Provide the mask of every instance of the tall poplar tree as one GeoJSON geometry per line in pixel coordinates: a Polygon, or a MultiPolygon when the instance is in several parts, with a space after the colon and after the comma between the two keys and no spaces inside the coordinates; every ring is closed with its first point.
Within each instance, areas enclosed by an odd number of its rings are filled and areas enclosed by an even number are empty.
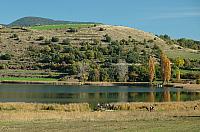
{"type": "Polygon", "coordinates": [[[149,79],[151,84],[152,84],[155,74],[155,67],[154,58],[151,56],[150,55],[149,62],[149,79]]]}
{"type": "Polygon", "coordinates": [[[162,76],[163,83],[167,82],[168,83],[171,78],[171,62],[170,61],[165,54],[161,53],[161,62],[162,76]]]}

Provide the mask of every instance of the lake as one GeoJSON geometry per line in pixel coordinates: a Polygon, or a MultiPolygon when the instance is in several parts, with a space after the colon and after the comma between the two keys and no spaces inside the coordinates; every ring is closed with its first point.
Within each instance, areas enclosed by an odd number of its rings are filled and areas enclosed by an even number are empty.
{"type": "Polygon", "coordinates": [[[10,84],[0,84],[0,102],[21,102],[44,103],[58,103],[62,104],[73,103],[79,103],[86,102],[92,104],[100,103],[123,102],[158,102],[179,101],[187,101],[200,100],[200,92],[188,90],[179,89],[171,88],[153,88],[137,86],[68,86],[46,85],[42,85],[10,84]]]}

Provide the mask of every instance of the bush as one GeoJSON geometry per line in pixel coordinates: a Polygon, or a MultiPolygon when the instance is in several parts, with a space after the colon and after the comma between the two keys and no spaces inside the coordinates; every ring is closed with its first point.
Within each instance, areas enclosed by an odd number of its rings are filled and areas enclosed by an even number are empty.
{"type": "Polygon", "coordinates": [[[70,44],[70,40],[68,39],[64,39],[63,42],[64,45],[69,45],[70,44]]]}
{"type": "Polygon", "coordinates": [[[38,39],[35,40],[39,41],[44,40],[44,37],[43,36],[39,36],[38,39]]]}
{"type": "Polygon", "coordinates": [[[52,37],[51,41],[54,42],[58,42],[59,40],[60,39],[56,37],[52,37]]]}
{"type": "Polygon", "coordinates": [[[69,32],[77,32],[79,31],[75,28],[70,28],[66,31],[69,32]]]}
{"type": "Polygon", "coordinates": [[[151,43],[155,42],[153,41],[155,40],[149,40],[146,42],[151,43]]]}
{"type": "Polygon", "coordinates": [[[184,73],[186,74],[181,74],[181,78],[184,79],[199,79],[200,77],[200,75],[195,73],[184,73]]]}
{"type": "Polygon", "coordinates": [[[196,84],[200,84],[200,79],[198,79],[197,81],[196,79],[196,84]]]}
{"type": "Polygon", "coordinates": [[[100,27],[99,31],[104,31],[105,29],[101,27],[100,27]]]}
{"type": "Polygon", "coordinates": [[[17,34],[13,34],[10,38],[18,38],[18,35],[17,34]]]}
{"type": "Polygon", "coordinates": [[[107,35],[105,35],[106,39],[105,41],[110,43],[111,41],[111,37],[107,35]]]}
{"type": "Polygon", "coordinates": [[[17,37],[13,40],[19,40],[19,37],[17,37]]]}
{"type": "Polygon", "coordinates": [[[52,42],[50,40],[46,39],[44,43],[45,44],[50,44],[52,42]]]}
{"type": "Polygon", "coordinates": [[[6,65],[2,64],[0,64],[0,70],[5,69],[6,69],[6,65]]]}
{"type": "Polygon", "coordinates": [[[1,55],[0,58],[2,60],[11,60],[11,55],[9,54],[3,54],[5,55],[1,55]]]}

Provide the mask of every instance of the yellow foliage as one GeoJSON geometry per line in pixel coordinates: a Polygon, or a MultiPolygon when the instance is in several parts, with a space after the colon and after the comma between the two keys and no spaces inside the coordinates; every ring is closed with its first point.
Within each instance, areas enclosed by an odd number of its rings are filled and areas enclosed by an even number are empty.
{"type": "Polygon", "coordinates": [[[168,60],[167,56],[162,53],[161,56],[161,60],[162,74],[163,82],[169,82],[169,81],[171,78],[171,63],[169,59],[168,60]]]}
{"type": "Polygon", "coordinates": [[[150,83],[152,83],[154,78],[155,70],[154,58],[150,56],[149,61],[149,77],[150,83]]]}

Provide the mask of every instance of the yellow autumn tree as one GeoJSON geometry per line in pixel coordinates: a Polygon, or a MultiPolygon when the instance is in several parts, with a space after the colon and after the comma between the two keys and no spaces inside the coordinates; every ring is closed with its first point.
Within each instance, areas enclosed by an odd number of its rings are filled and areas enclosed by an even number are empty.
{"type": "Polygon", "coordinates": [[[179,57],[175,59],[177,60],[175,62],[177,71],[176,72],[176,79],[178,82],[181,78],[180,77],[181,72],[180,74],[180,68],[183,67],[183,66],[185,63],[184,59],[183,59],[179,57]]]}
{"type": "Polygon", "coordinates": [[[162,51],[161,56],[161,77],[163,81],[165,80],[164,75],[164,66],[166,58],[166,56],[162,51]]]}
{"type": "Polygon", "coordinates": [[[151,84],[152,84],[155,74],[155,65],[154,58],[151,56],[150,55],[149,62],[149,79],[151,84]]]}
{"type": "Polygon", "coordinates": [[[171,63],[169,59],[167,58],[166,57],[165,68],[165,74],[166,82],[168,83],[171,78],[171,63]]]}
{"type": "Polygon", "coordinates": [[[162,76],[163,83],[167,82],[168,83],[171,78],[171,63],[167,56],[165,54],[161,53],[161,62],[162,76]]]}

